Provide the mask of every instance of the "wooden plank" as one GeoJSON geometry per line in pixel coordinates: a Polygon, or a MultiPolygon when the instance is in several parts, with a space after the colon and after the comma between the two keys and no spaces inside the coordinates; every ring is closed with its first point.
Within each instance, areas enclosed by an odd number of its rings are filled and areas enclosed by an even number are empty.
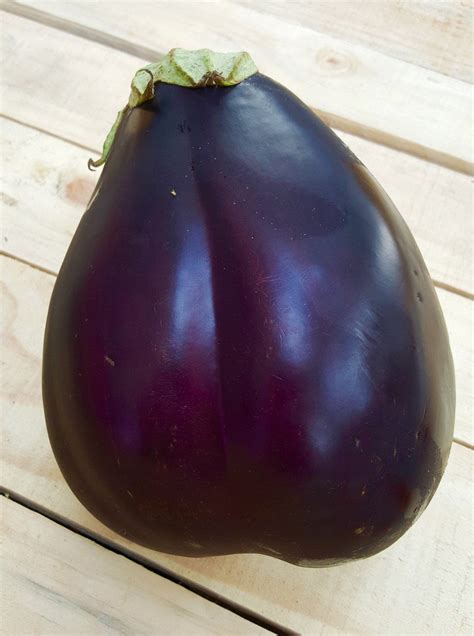
{"type": "MultiPolygon", "coordinates": [[[[92,173],[85,168],[89,152],[63,141],[10,121],[3,120],[1,149],[3,156],[10,157],[8,173],[4,175],[1,189],[4,205],[2,224],[2,244],[5,252],[55,274],[59,269],[67,248],[94,186],[98,173],[92,173]]],[[[456,278],[450,274],[457,262],[457,272],[465,274],[469,271],[469,232],[464,231],[469,221],[445,224],[443,216],[450,196],[454,218],[463,219],[469,212],[470,189],[467,177],[410,157],[412,166],[406,166],[407,157],[393,157],[394,151],[379,148],[391,156],[373,167],[383,171],[389,160],[396,169],[401,201],[410,213],[407,218],[427,259],[431,271],[445,281],[456,282],[456,278]]],[[[471,388],[473,367],[471,301],[443,290],[438,290],[450,333],[458,380],[457,438],[469,443],[474,442],[471,421],[473,410],[473,401],[471,388]]]]}
{"type": "Polygon", "coordinates": [[[38,131],[5,119],[0,119],[0,151],[3,157],[8,157],[8,169],[0,177],[0,194],[3,210],[1,223],[2,249],[6,253],[22,259],[53,273],[57,273],[73,234],[85,209],[100,172],[92,172],[87,169],[87,159],[94,153],[38,131]]]}
{"type": "Polygon", "coordinates": [[[469,299],[463,298],[442,289],[436,289],[442,307],[450,339],[450,343],[453,355],[456,379],[456,423],[454,435],[456,439],[471,446],[474,446],[474,361],[474,302],[469,299]]]}
{"type": "Polygon", "coordinates": [[[127,102],[131,78],[136,70],[143,64],[143,60],[84,40],[12,15],[2,14],[3,25],[2,70],[3,90],[1,106],[3,114],[90,148],[101,148],[106,134],[116,116],[118,109],[127,102]],[[58,51],[68,51],[65,55],[58,62],[58,51]],[[105,76],[107,80],[104,90],[103,80],[105,76]]]}
{"type": "MultiPolygon", "coordinates": [[[[40,363],[43,328],[48,301],[54,282],[54,277],[4,257],[1,265],[5,287],[2,306],[4,327],[2,347],[5,368],[16,370],[4,376],[1,397],[3,435],[1,472],[4,486],[98,534],[114,544],[123,546],[184,577],[300,633],[311,634],[398,634],[410,633],[441,634],[470,634],[472,629],[470,563],[467,558],[471,534],[471,478],[473,451],[454,443],[446,474],[435,497],[427,510],[407,535],[386,551],[366,561],[324,570],[313,570],[294,567],[278,560],[256,555],[238,555],[205,559],[174,557],[140,548],[120,538],[90,516],[70,492],[60,474],[52,455],[46,433],[40,394],[40,363]],[[36,320],[30,320],[33,306],[36,320]]],[[[456,300],[466,304],[470,301],[453,295],[456,300]]]]}
{"type": "MultiPolygon", "coordinates": [[[[0,129],[2,155],[8,158],[8,169],[0,179],[4,207],[2,240],[1,244],[4,251],[54,272],[58,270],[67,247],[99,174],[88,171],[86,167],[87,159],[97,153],[79,148],[63,141],[7,120],[1,120],[0,129]]],[[[472,182],[467,176],[341,132],[342,138],[364,162],[388,192],[408,223],[418,243],[433,278],[442,284],[469,294],[473,292],[472,259],[473,229],[472,208],[472,182]],[[450,221],[446,222],[447,209],[450,221]]]]}
{"type": "Polygon", "coordinates": [[[269,632],[127,559],[2,496],[0,502],[2,524],[2,634],[20,634],[95,634],[217,634],[268,634],[269,632]]]}
{"type": "MultiPolygon", "coordinates": [[[[382,54],[371,49],[316,32],[223,0],[218,3],[140,3],[140,10],[131,12],[127,3],[89,1],[85,12],[83,2],[31,1],[26,4],[6,3],[8,9],[27,13],[37,7],[65,20],[64,29],[75,22],[95,30],[91,36],[94,40],[101,31],[143,47],[157,49],[157,55],[177,46],[188,48],[247,49],[254,57],[261,71],[286,85],[319,113],[331,125],[465,172],[472,172],[472,150],[469,132],[471,128],[471,91],[467,83],[382,54]]],[[[22,38],[14,37],[12,17],[7,20],[8,29],[4,57],[7,92],[6,107],[8,111],[16,95],[15,85],[26,81],[24,72],[17,72],[22,60],[40,57],[31,53],[42,34],[37,25],[21,25],[22,38]],[[36,31],[36,37],[31,41],[31,31],[36,31]]],[[[105,77],[112,82],[114,78],[118,81],[126,67],[118,72],[118,64],[108,73],[105,67],[109,54],[99,53],[101,76],[97,72],[97,62],[90,68],[90,46],[82,41],[78,58],[67,62],[74,69],[79,65],[83,66],[90,83],[105,77]]],[[[53,51],[64,50],[59,41],[65,37],[57,31],[46,35],[44,44],[53,51]]],[[[30,77],[36,64],[30,62],[26,73],[30,77]]],[[[71,72],[71,77],[77,80],[76,72],[71,72]]],[[[48,81],[48,76],[42,76],[42,81],[48,81]]],[[[126,85],[131,81],[128,73],[126,85]]]]}
{"type": "Polygon", "coordinates": [[[353,43],[366,46],[382,53],[471,83],[473,74],[471,61],[473,53],[472,35],[473,29],[473,4],[463,0],[438,0],[434,1],[406,0],[387,0],[383,2],[364,2],[360,0],[289,0],[267,0],[258,3],[253,0],[232,0],[237,3],[265,14],[272,14],[286,21],[310,28],[353,43]]]}
{"type": "Polygon", "coordinates": [[[365,140],[345,133],[338,133],[342,139],[364,163],[388,193],[409,226],[419,246],[433,279],[437,282],[470,294],[474,293],[473,263],[474,219],[472,212],[473,190],[473,182],[470,177],[389,148],[374,144],[368,145],[365,140]]]}

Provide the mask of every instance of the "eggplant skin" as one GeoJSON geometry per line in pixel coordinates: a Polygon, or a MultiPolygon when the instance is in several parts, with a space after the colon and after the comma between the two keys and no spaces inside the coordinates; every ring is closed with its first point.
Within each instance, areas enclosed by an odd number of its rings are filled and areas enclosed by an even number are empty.
{"type": "Polygon", "coordinates": [[[324,566],[374,555],[398,539],[428,505],[446,466],[453,433],[455,398],[453,366],[445,323],[429,274],[409,229],[381,187],[348,148],[292,93],[260,73],[234,87],[192,89],[158,83],[154,100],[127,112],[95,191],[68,250],[51,298],[44,345],[43,396],[49,438],[61,471],[76,496],[95,517],[122,536],[160,552],[191,556],[261,552],[301,566],[324,566]]]}

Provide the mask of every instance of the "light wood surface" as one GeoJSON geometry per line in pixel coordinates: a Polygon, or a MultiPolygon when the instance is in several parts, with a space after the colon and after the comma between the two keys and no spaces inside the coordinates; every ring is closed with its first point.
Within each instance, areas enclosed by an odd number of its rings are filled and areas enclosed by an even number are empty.
{"type": "Polygon", "coordinates": [[[121,556],[4,497],[0,497],[0,511],[2,522],[2,598],[6,612],[1,619],[2,634],[85,634],[193,634],[207,635],[238,634],[245,635],[270,633],[238,616],[121,556]]]}
{"type": "MultiPolygon", "coordinates": [[[[33,7],[109,35],[162,54],[174,47],[195,48],[209,47],[218,50],[248,50],[254,58],[260,71],[283,83],[317,111],[332,126],[376,140],[469,173],[473,172],[470,136],[465,133],[471,130],[471,93],[468,83],[380,53],[373,49],[336,38],[224,0],[219,3],[219,11],[213,2],[138,2],[133,12],[125,2],[88,1],[86,12],[82,2],[72,1],[31,0],[23,3],[6,2],[7,6],[33,7]],[[222,21],[225,15],[225,28],[222,21]]],[[[97,60],[106,77],[116,77],[116,70],[109,76],[97,58],[90,80],[96,75],[97,60]]],[[[80,57],[75,64],[83,63],[80,57]]]]}
{"type": "Polygon", "coordinates": [[[363,45],[392,57],[466,81],[472,81],[473,73],[471,60],[473,43],[472,39],[473,19],[471,3],[464,0],[439,0],[432,2],[412,0],[357,2],[326,0],[265,0],[259,3],[252,0],[235,0],[240,4],[264,14],[271,14],[298,25],[302,25],[350,42],[363,45]]]}
{"type": "MultiPolygon", "coordinates": [[[[1,149],[4,157],[8,157],[8,170],[3,176],[4,232],[1,238],[4,251],[57,273],[67,247],[99,174],[86,170],[87,158],[99,155],[98,150],[85,150],[34,129],[4,119],[0,121],[1,149]],[[17,197],[11,196],[12,191],[18,193],[17,197]]],[[[473,226],[471,213],[472,183],[468,176],[424,161],[401,152],[397,152],[348,134],[338,132],[341,137],[364,162],[388,192],[412,230],[434,280],[468,294],[473,292],[472,261],[473,226]],[[450,213],[450,224],[445,223],[447,208],[450,213]]],[[[108,124],[104,120],[104,131],[108,124]]]]}
{"type": "Polygon", "coordinates": [[[387,0],[367,3],[356,0],[244,0],[128,2],[28,0],[20,4],[3,1],[2,23],[1,170],[2,249],[9,256],[0,258],[2,339],[0,485],[29,502],[30,510],[12,501],[4,502],[3,622],[0,631],[7,634],[139,633],[185,635],[189,633],[261,633],[263,629],[231,612],[234,603],[266,622],[269,629],[307,634],[460,635],[473,633],[472,593],[473,359],[472,179],[465,173],[472,172],[472,4],[461,0],[387,0]],[[271,558],[254,555],[239,555],[193,560],[152,552],[123,540],[96,521],[72,495],[58,470],[47,439],[41,400],[40,367],[45,316],[55,276],[98,175],[86,170],[88,156],[96,156],[119,107],[125,103],[131,78],[137,67],[174,46],[249,49],[262,71],[285,83],[329,122],[384,186],[410,226],[435,281],[451,339],[457,378],[457,409],[455,439],[446,474],[430,506],[407,535],[383,553],[360,563],[323,570],[301,569],[271,558]],[[196,590],[207,589],[209,601],[134,563],[132,558],[164,569],[196,590]],[[115,553],[67,528],[87,532],[114,549],[115,553]],[[219,596],[230,604],[227,610],[211,602],[219,596]],[[47,520],[34,510],[46,509],[56,521],[47,520]]]}
{"type": "MultiPolygon", "coordinates": [[[[90,155],[97,155],[119,107],[126,102],[131,77],[144,61],[89,41],[84,47],[84,39],[7,14],[4,19],[8,27],[8,43],[4,74],[7,90],[3,100],[4,114],[29,125],[42,129],[90,149],[75,161],[74,172],[83,185],[93,182],[94,175],[86,170],[83,161],[90,155]],[[67,63],[57,64],[57,50],[67,50],[69,55],[67,63]],[[104,76],[111,79],[106,90],[99,90],[99,82],[104,76]],[[95,72],[99,61],[103,76],[95,72]]],[[[472,212],[472,180],[468,176],[370,142],[359,137],[338,131],[340,135],[381,182],[410,225],[434,279],[450,286],[469,293],[474,291],[472,260],[473,225],[472,212]],[[449,210],[450,223],[446,223],[446,210],[449,210]]],[[[57,152],[64,154],[64,147],[3,124],[6,144],[4,154],[12,163],[11,170],[22,182],[21,190],[41,186],[48,171],[52,180],[59,178],[56,166],[62,164],[57,152]],[[26,177],[26,167],[33,169],[33,179],[26,177]],[[19,152],[24,143],[26,152],[19,152]],[[39,145],[46,149],[38,153],[39,145]]],[[[12,249],[3,242],[3,248],[10,253],[12,249]]],[[[68,172],[65,166],[60,171],[63,177],[68,172]]],[[[55,197],[50,185],[48,191],[55,197]]]]}
{"type": "MultiPolygon", "coordinates": [[[[4,119],[1,127],[3,155],[12,157],[9,173],[4,177],[3,196],[5,205],[2,223],[2,238],[5,252],[42,268],[56,275],[95,183],[97,175],[86,170],[85,166],[89,152],[62,141],[4,119]],[[21,153],[15,153],[14,148],[20,142],[21,153]]],[[[473,444],[472,416],[474,411],[472,392],[474,354],[472,337],[472,301],[456,294],[438,288],[438,293],[448,327],[455,363],[457,386],[457,398],[456,437],[466,443],[473,444]]],[[[9,287],[11,294],[18,294],[18,286],[14,278],[9,287]]],[[[42,332],[38,330],[37,337],[38,357],[40,353],[42,332]]],[[[24,333],[29,316],[26,305],[25,326],[20,326],[19,333],[24,333]]],[[[42,299],[43,310],[46,311],[49,295],[42,299]]]]}
{"type": "MultiPolygon", "coordinates": [[[[387,551],[363,563],[321,571],[302,569],[265,557],[246,555],[196,560],[173,557],[142,549],[127,542],[105,528],[89,515],[70,492],[60,474],[51,452],[45,429],[40,390],[40,363],[43,329],[49,298],[55,277],[3,256],[2,260],[4,330],[2,347],[7,368],[16,369],[4,379],[1,406],[3,414],[2,482],[6,487],[63,516],[172,570],[298,632],[325,633],[328,621],[337,633],[343,633],[347,625],[369,633],[379,633],[383,625],[387,634],[400,634],[400,617],[404,617],[403,627],[406,631],[415,626],[420,630],[426,623],[426,633],[466,633],[461,623],[469,616],[469,572],[465,562],[470,536],[470,486],[472,451],[455,443],[447,472],[432,504],[409,533],[387,551]],[[343,609],[337,606],[336,598],[344,601],[343,609]],[[31,307],[35,307],[35,321],[31,320],[31,307]],[[413,611],[407,614],[404,609],[407,602],[413,611]],[[451,606],[455,600],[457,609],[455,613],[451,606]]],[[[467,304],[472,301],[441,291],[467,304]]]]}

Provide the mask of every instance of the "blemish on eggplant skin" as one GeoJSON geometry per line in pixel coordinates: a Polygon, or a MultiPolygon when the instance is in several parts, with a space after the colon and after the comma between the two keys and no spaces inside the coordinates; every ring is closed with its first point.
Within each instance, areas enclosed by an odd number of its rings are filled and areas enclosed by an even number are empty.
{"type": "Polygon", "coordinates": [[[421,302],[423,302],[423,298],[421,293],[419,292],[418,291],[416,295],[418,299],[421,302]]]}
{"type": "Polygon", "coordinates": [[[173,197],[176,197],[177,195],[176,191],[173,188],[172,190],[171,188],[170,193],[173,197]]]}
{"type": "Polygon", "coordinates": [[[200,549],[204,547],[202,545],[198,543],[193,541],[190,541],[186,543],[188,546],[195,549],[200,549]]]}
{"type": "Polygon", "coordinates": [[[381,458],[377,455],[373,455],[370,460],[370,463],[374,466],[374,470],[376,474],[380,473],[382,471],[383,467],[383,462],[381,458]]]}
{"type": "Polygon", "coordinates": [[[104,359],[110,366],[115,367],[115,361],[107,355],[106,356],[105,354],[104,359]]]}
{"type": "Polygon", "coordinates": [[[362,526],[355,529],[354,530],[354,534],[359,535],[367,536],[367,537],[372,535],[374,528],[375,527],[370,525],[368,526],[362,526]]]}

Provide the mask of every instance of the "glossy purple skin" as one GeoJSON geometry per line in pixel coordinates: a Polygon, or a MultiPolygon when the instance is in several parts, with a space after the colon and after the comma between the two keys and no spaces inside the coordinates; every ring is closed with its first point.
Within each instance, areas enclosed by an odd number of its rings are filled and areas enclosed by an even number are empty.
{"type": "Polygon", "coordinates": [[[76,496],[100,521],[127,538],[160,551],[193,556],[246,552],[269,554],[300,565],[320,566],[368,556],[384,549],[404,533],[430,501],[445,468],[452,439],[455,397],[452,359],[442,313],[423,259],[404,221],[365,167],[316,116],[289,91],[258,73],[235,87],[191,89],[159,84],[153,101],[129,112],[61,268],[51,301],[44,344],[43,393],[49,437],[60,468],[76,496]]]}

